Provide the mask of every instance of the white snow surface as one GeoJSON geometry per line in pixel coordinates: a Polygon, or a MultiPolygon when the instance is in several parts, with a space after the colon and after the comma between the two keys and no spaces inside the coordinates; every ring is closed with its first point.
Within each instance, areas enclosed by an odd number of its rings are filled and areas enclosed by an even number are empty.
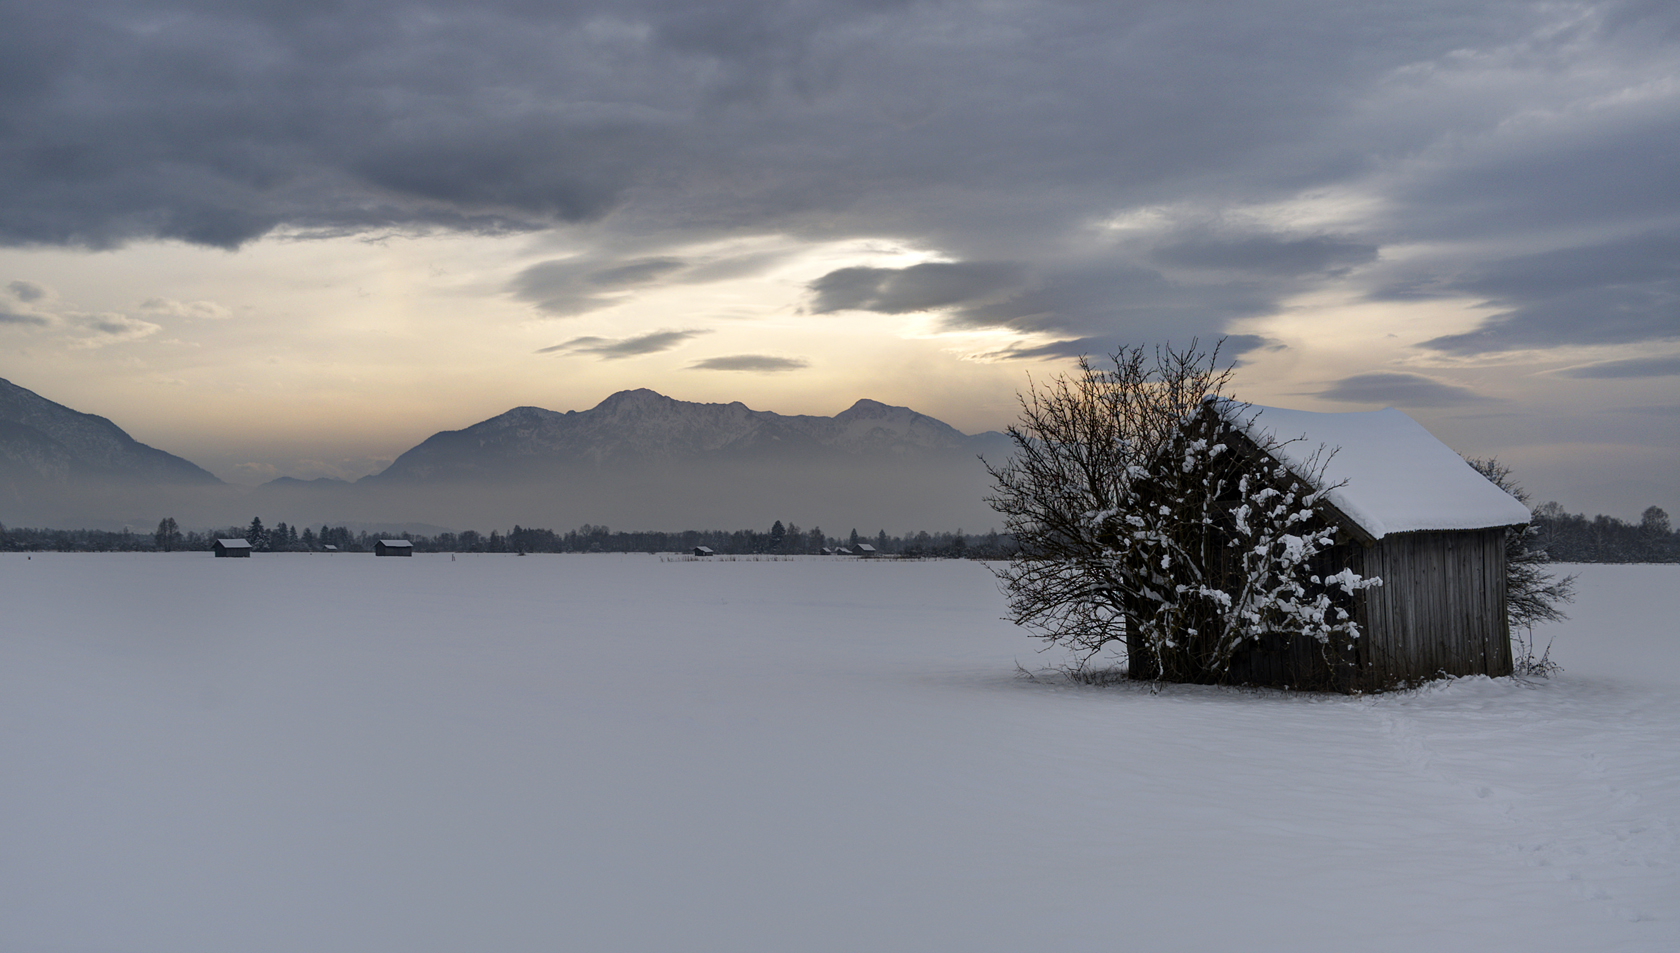
{"type": "Polygon", "coordinates": [[[1305,474],[1313,454],[1331,452],[1322,485],[1336,486],[1325,498],[1377,540],[1391,533],[1433,530],[1463,530],[1525,524],[1531,519],[1528,507],[1486,479],[1457,454],[1405,413],[1393,408],[1367,412],[1327,413],[1255,406],[1240,411],[1241,404],[1222,407],[1227,419],[1235,422],[1259,442],[1267,436],[1284,444],[1276,454],[1297,473],[1305,474]]]}
{"type": "Polygon", "coordinates": [[[505,951],[1487,951],[1680,950],[1680,645],[1672,602],[1680,566],[1583,566],[1572,620],[1537,633],[1567,670],[1550,680],[1464,678],[1409,692],[1361,698],[1150,684],[1078,685],[1044,669],[1062,660],[1001,619],[1005,604],[985,566],[970,562],[660,560],[650,556],[264,556],[238,561],[169,554],[0,554],[0,948],[11,953],[501,953],[505,951]]]}

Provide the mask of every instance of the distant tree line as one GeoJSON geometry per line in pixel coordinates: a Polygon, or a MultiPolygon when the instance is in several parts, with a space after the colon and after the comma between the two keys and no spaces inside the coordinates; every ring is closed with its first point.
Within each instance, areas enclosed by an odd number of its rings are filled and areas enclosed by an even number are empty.
{"type": "MultiPolygon", "coordinates": [[[[489,553],[620,553],[687,552],[703,545],[720,554],[809,554],[868,542],[881,554],[905,557],[1007,559],[1016,552],[1016,541],[1007,534],[921,531],[890,535],[881,530],[871,537],[853,530],[845,536],[829,536],[815,526],[810,530],[777,521],[767,530],[655,532],[625,532],[588,524],[565,532],[515,525],[510,533],[467,531],[434,535],[400,534],[422,552],[489,553]]],[[[0,527],[0,551],[209,551],[217,538],[245,538],[260,552],[322,552],[330,546],[342,552],[371,552],[382,535],[325,525],[315,528],[277,523],[270,529],[257,517],[248,526],[184,532],[174,518],[164,518],[153,532],[0,527]]],[[[1547,552],[1554,562],[1583,563],[1680,562],[1680,534],[1660,507],[1647,507],[1637,524],[1601,514],[1592,518],[1567,512],[1555,501],[1536,507],[1526,547],[1547,552]]]]}
{"type": "Polygon", "coordinates": [[[134,533],[130,530],[116,531],[94,530],[68,530],[8,527],[0,523],[0,551],[23,552],[106,552],[151,551],[157,549],[150,535],[134,533]]]}
{"type": "MultiPolygon", "coordinates": [[[[691,530],[680,532],[625,532],[588,524],[562,533],[517,525],[501,542],[501,548],[492,548],[492,540],[482,540],[483,547],[465,544],[468,533],[451,540],[452,534],[440,534],[434,544],[446,548],[453,540],[455,552],[687,552],[702,546],[724,555],[786,555],[813,554],[845,548],[856,552],[859,544],[870,544],[878,554],[907,557],[958,558],[1006,558],[1015,550],[1012,540],[995,532],[973,535],[961,531],[934,533],[919,531],[893,536],[880,529],[874,536],[862,535],[855,529],[845,536],[829,536],[818,526],[806,531],[792,522],[785,525],[778,519],[769,530],[691,530]]],[[[416,537],[416,548],[421,547],[420,537],[416,537]]]]}
{"type": "Polygon", "coordinates": [[[1575,563],[1657,563],[1680,562],[1680,534],[1672,527],[1669,515],[1659,507],[1651,506],[1644,511],[1638,523],[1630,523],[1605,515],[1591,517],[1567,513],[1558,502],[1547,502],[1535,509],[1532,524],[1535,531],[1528,537],[1527,546],[1547,552],[1553,561],[1575,563]]]}
{"type": "Polygon", "coordinates": [[[870,544],[878,554],[909,558],[952,558],[1007,559],[1015,552],[1015,543],[1007,534],[915,531],[891,536],[884,529],[869,537],[853,529],[845,536],[829,536],[819,527],[808,529],[778,520],[767,530],[611,531],[607,526],[587,524],[565,532],[516,525],[506,534],[499,531],[395,535],[353,531],[344,526],[301,527],[281,522],[269,527],[256,517],[247,526],[184,532],[173,517],[167,517],[149,534],[120,531],[0,528],[0,551],[210,551],[217,539],[246,539],[257,552],[372,552],[379,538],[400,538],[412,541],[417,552],[484,553],[634,553],[689,552],[702,545],[722,555],[800,555],[844,548],[856,552],[859,544],[870,544]]]}

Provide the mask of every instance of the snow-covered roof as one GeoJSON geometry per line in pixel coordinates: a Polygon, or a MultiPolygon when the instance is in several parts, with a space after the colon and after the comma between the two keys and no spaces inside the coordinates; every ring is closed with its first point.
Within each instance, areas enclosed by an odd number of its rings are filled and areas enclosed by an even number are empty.
{"type": "Polygon", "coordinates": [[[380,539],[378,543],[389,548],[401,548],[412,547],[413,543],[405,539],[380,539]]]}
{"type": "Polygon", "coordinates": [[[1325,484],[1343,484],[1327,493],[1325,499],[1376,540],[1389,534],[1415,531],[1479,529],[1524,524],[1531,520],[1528,507],[1483,477],[1461,457],[1406,414],[1393,408],[1369,412],[1326,413],[1221,403],[1221,413],[1259,443],[1295,441],[1273,450],[1274,455],[1300,473],[1319,448],[1335,451],[1324,471],[1325,484]]]}
{"type": "Polygon", "coordinates": [[[247,549],[252,548],[251,542],[243,538],[219,538],[216,542],[226,549],[247,549]]]}

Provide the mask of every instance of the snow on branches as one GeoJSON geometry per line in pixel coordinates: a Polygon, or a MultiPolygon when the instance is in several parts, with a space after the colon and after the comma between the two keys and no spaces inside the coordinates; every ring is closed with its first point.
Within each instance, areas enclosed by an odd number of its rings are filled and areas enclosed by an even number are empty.
{"type": "Polygon", "coordinates": [[[1238,650],[1266,635],[1310,639],[1330,650],[1343,648],[1360,635],[1352,611],[1354,593],[1381,582],[1329,564],[1336,530],[1317,505],[1328,487],[1318,486],[1327,453],[1313,454],[1304,473],[1292,472],[1233,429],[1236,416],[1255,412],[1224,394],[1231,370],[1193,344],[1187,350],[1158,349],[1150,362],[1141,348],[1123,349],[1112,356],[1113,370],[1082,360],[1077,373],[1021,395],[1021,421],[1008,431],[1016,450],[1009,462],[989,467],[997,493],[987,501],[1000,512],[1021,546],[1020,556],[1000,572],[1014,620],[1090,659],[1107,644],[1124,639],[1132,675],[1187,681],[1223,681],[1238,650]]]}

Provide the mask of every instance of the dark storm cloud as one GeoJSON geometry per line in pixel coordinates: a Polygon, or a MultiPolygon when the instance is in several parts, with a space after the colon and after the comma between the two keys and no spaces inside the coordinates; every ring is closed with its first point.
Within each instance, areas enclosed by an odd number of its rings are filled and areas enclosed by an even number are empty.
{"type": "MultiPolygon", "coordinates": [[[[996,216],[999,193],[1026,196],[1012,225],[1026,232],[1186,176],[1224,175],[1269,149],[1289,148],[1364,85],[1413,60],[1504,38],[1509,11],[1495,2],[1479,17],[1437,18],[1427,4],[1401,11],[1257,4],[1235,10],[1179,4],[1002,3],[975,10],[877,0],[819,0],[790,4],[585,0],[556,4],[521,2],[213,3],[184,0],[9,2],[0,56],[0,100],[7,145],[0,157],[0,236],[9,241],[108,245],[155,235],[230,247],[277,226],[356,229],[408,224],[496,230],[593,219],[621,206],[637,187],[656,208],[699,225],[786,224],[856,231],[864,218],[927,234],[966,217],[996,216]]],[[[1333,145],[1308,168],[1344,162],[1333,145]]]]}
{"type": "MultiPolygon", "coordinates": [[[[1035,272],[1018,263],[925,263],[903,268],[850,267],[830,272],[808,285],[817,314],[855,309],[890,314],[939,310],[947,329],[1003,328],[1020,332],[1051,333],[1106,331],[1112,343],[1217,338],[1225,321],[1262,313],[1270,306],[1272,295],[1257,282],[1239,282],[1187,285],[1172,282],[1155,270],[1113,259],[1035,272]]],[[[1006,357],[1025,356],[1035,347],[999,353],[1006,357]]],[[[1052,345],[1041,356],[1057,356],[1052,345]]]]}
{"type": "Polygon", "coordinates": [[[20,302],[31,303],[41,300],[49,295],[49,291],[44,287],[32,282],[21,280],[16,280],[9,283],[7,288],[20,302]]]}
{"type": "Polygon", "coordinates": [[[610,288],[618,288],[648,283],[683,267],[685,263],[678,259],[666,257],[640,259],[597,270],[587,275],[587,280],[592,284],[610,288]]]}
{"type": "Polygon", "coordinates": [[[784,262],[792,254],[788,249],[725,255],[693,263],[677,276],[684,283],[708,283],[758,275],[784,262]]]}
{"type": "Polygon", "coordinates": [[[6,295],[0,295],[0,325],[28,326],[46,326],[53,322],[47,314],[35,310],[38,303],[51,296],[50,290],[38,284],[23,280],[14,280],[6,286],[6,295]]]}
{"type": "MultiPolygon", "coordinates": [[[[1680,233],[1643,234],[1610,243],[1574,247],[1494,262],[1460,277],[1441,282],[1434,292],[1482,296],[1500,310],[1470,332],[1433,338],[1423,346],[1456,353],[1483,353],[1574,344],[1623,344],[1680,337],[1680,233]]],[[[1408,289],[1399,289],[1393,297],[1402,297],[1408,289]]]]}
{"type": "Polygon", "coordinates": [[[112,339],[129,340],[147,336],[162,330],[160,326],[151,322],[121,314],[100,314],[83,317],[79,323],[82,327],[104,338],[112,339]]]}
{"type": "MultiPolygon", "coordinates": [[[[998,361],[1017,360],[1039,360],[1088,356],[1096,357],[1112,353],[1122,346],[1137,345],[1139,341],[1114,338],[1087,337],[1075,339],[1054,341],[1036,346],[1015,344],[999,350],[975,355],[977,359],[998,361]]],[[[1229,335],[1222,338],[1214,338],[1213,342],[1218,345],[1221,363],[1248,351],[1268,346],[1273,343],[1262,337],[1254,335],[1229,335]]],[[[1192,337],[1161,340],[1161,345],[1188,346],[1192,337]]],[[[1213,347],[1205,339],[1196,339],[1197,345],[1209,350],[1213,347]]]]}
{"type": "Polygon", "coordinates": [[[670,256],[654,256],[617,259],[596,255],[547,261],[528,266],[514,278],[507,289],[514,295],[557,317],[571,316],[607,307],[622,301],[624,292],[656,284],[696,284],[725,280],[761,272],[785,259],[787,252],[762,252],[708,257],[692,260],[670,256]]]}
{"type": "Polygon", "coordinates": [[[535,353],[575,353],[599,355],[602,360],[614,360],[671,350],[692,339],[711,332],[707,330],[667,330],[620,339],[611,339],[594,336],[579,337],[560,344],[540,349],[535,353]]]}
{"type": "Polygon", "coordinates": [[[1563,376],[1586,379],[1627,379],[1674,376],[1680,376],[1680,354],[1660,357],[1638,358],[1605,362],[1573,368],[1561,372],[1563,376]]]}
{"type": "Polygon", "coordinates": [[[1599,118],[1589,115],[1562,128],[1536,130],[1531,136],[1512,132],[1508,139],[1458,162],[1431,167],[1399,190],[1403,216],[1432,231],[1475,236],[1576,224],[1584,217],[1604,223],[1638,223],[1680,212],[1680,177],[1673,174],[1680,143],[1680,116],[1660,101],[1647,110],[1634,107],[1599,118]]]}
{"type": "Polygon", "coordinates": [[[937,263],[919,264],[900,269],[853,267],[833,271],[812,282],[809,286],[815,297],[812,308],[816,313],[830,313],[842,310],[864,310],[889,314],[900,314],[925,311],[992,297],[1021,283],[1025,272],[1018,264],[975,262],[937,263]]]}
{"type": "Polygon", "coordinates": [[[154,236],[231,248],[281,225],[334,231],[417,224],[488,231],[596,218],[613,206],[650,157],[669,145],[669,124],[659,105],[594,95],[606,84],[599,59],[619,52],[599,43],[595,62],[571,66],[574,49],[588,44],[574,30],[591,11],[566,9],[535,16],[496,4],[425,7],[406,3],[242,5],[71,0],[62,4],[9,4],[0,52],[0,112],[8,143],[0,153],[0,239],[15,243],[66,243],[103,247],[154,236]]]}
{"type": "Polygon", "coordinates": [[[614,293],[650,283],[682,267],[683,261],[667,257],[654,257],[605,264],[595,259],[566,259],[543,262],[527,267],[512,281],[510,289],[516,296],[533,304],[542,310],[558,316],[575,315],[610,306],[618,300],[614,293]]]}
{"type": "Polygon", "coordinates": [[[1424,376],[1408,373],[1391,372],[1356,375],[1341,379],[1322,391],[1317,392],[1317,396],[1327,399],[1359,403],[1377,403],[1408,407],[1442,407],[1480,401],[1488,399],[1467,388],[1440,382],[1424,376]]]}
{"type": "Polygon", "coordinates": [[[809,362],[801,359],[764,355],[744,354],[709,358],[691,364],[688,369],[701,370],[738,371],[764,373],[773,373],[802,369],[809,366],[809,362]]]}
{"type": "Polygon", "coordinates": [[[979,359],[1004,361],[1009,360],[1039,360],[1100,355],[1115,348],[1114,342],[1095,337],[1054,341],[1036,346],[1012,345],[999,350],[976,355],[979,359]]]}
{"type": "Polygon", "coordinates": [[[950,328],[1006,328],[1022,332],[1106,331],[1127,343],[1216,338],[1227,321],[1266,312],[1274,299],[1265,289],[1249,283],[1206,284],[1190,286],[1172,282],[1156,271],[1115,261],[1050,271],[1040,275],[1020,291],[998,299],[967,304],[952,311],[945,321],[950,328]]]}
{"type": "Polygon", "coordinates": [[[18,310],[0,301],[0,324],[44,326],[50,323],[50,319],[43,315],[27,311],[18,310]]]}
{"type": "MultiPolygon", "coordinates": [[[[279,227],[322,236],[397,228],[505,232],[593,222],[588,240],[639,254],[539,266],[515,281],[514,293],[554,315],[597,310],[644,281],[713,280],[766,267],[765,261],[693,262],[662,270],[667,248],[741,235],[900,239],[953,260],[907,270],[835,270],[812,287],[814,310],[947,311],[953,326],[1047,330],[1065,338],[1215,331],[1233,318],[1264,312],[1328,276],[1373,263],[1378,244],[1420,247],[1474,237],[1476,250],[1436,275],[1404,285],[1418,294],[1494,276],[1534,234],[1573,229],[1596,238],[1556,240],[1561,271],[1593,263],[1595,245],[1649,232],[1680,215],[1680,117],[1671,83],[1679,36],[1671,4],[1644,0],[1577,7],[1524,3],[1264,1],[1246,4],[1016,0],[972,6],[889,0],[820,0],[773,4],[734,0],[370,0],[366,2],[157,0],[0,1],[0,244],[110,247],[155,237],[233,248],[279,227]],[[1330,235],[1223,213],[1340,190],[1372,200],[1330,235]],[[1106,238],[1091,226],[1105,217],[1149,206],[1206,226],[1200,234],[1175,222],[1106,238]],[[1113,261],[1090,264],[1105,241],[1113,261]]],[[[1545,291],[1546,273],[1512,274],[1486,297],[1501,310],[1479,337],[1431,342],[1456,351],[1647,339],[1671,316],[1668,278],[1545,291]],[[1586,309],[1590,322],[1572,333],[1561,315],[1586,309]]]]}
{"type": "Polygon", "coordinates": [[[1177,242],[1155,249],[1151,258],[1164,265],[1193,268],[1228,270],[1290,276],[1327,272],[1375,261],[1378,250],[1376,245],[1322,236],[1291,240],[1270,236],[1253,236],[1237,239],[1200,239],[1177,242]]]}

